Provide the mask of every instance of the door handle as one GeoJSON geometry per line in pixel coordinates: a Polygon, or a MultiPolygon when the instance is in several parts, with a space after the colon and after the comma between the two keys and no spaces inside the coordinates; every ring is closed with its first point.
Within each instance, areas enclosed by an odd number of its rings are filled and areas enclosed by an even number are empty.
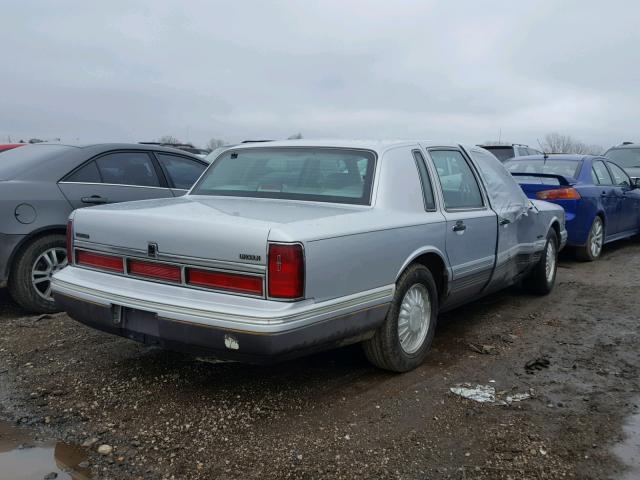
{"type": "Polygon", "coordinates": [[[455,225],[453,226],[452,230],[457,233],[461,233],[465,231],[467,227],[466,226],[463,221],[457,221],[455,225]]]}
{"type": "Polygon", "coordinates": [[[103,204],[108,203],[108,199],[104,197],[102,197],[98,195],[93,195],[89,197],[82,197],[81,199],[82,203],[91,204],[103,204]]]}
{"type": "Polygon", "coordinates": [[[601,192],[600,196],[602,197],[606,197],[607,195],[607,193],[605,192],[601,192]]]}
{"type": "Polygon", "coordinates": [[[499,222],[499,225],[502,226],[510,224],[512,222],[509,219],[505,218],[501,218],[499,222]]]}

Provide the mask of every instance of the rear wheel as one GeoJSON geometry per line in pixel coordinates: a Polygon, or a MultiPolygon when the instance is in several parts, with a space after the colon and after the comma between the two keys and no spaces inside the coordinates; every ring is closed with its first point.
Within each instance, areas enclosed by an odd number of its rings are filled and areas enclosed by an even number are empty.
{"type": "Polygon", "coordinates": [[[67,265],[66,242],[64,235],[54,234],[36,239],[20,251],[14,261],[8,285],[11,296],[20,306],[29,311],[36,313],[51,313],[59,311],[51,295],[51,279],[52,275],[67,265]]]}
{"type": "Polygon", "coordinates": [[[527,288],[534,293],[544,295],[550,293],[554,286],[557,272],[558,248],[558,237],[553,229],[548,232],[544,250],[540,259],[534,268],[525,279],[524,283],[527,288]]]}
{"type": "Polygon", "coordinates": [[[604,241],[604,225],[601,217],[596,215],[590,229],[586,244],[584,246],[576,248],[576,254],[577,258],[583,261],[593,261],[599,258],[601,254],[604,241]]]}
{"type": "Polygon", "coordinates": [[[436,327],[438,307],[437,289],[431,271],[422,265],[412,265],[403,274],[397,282],[395,295],[385,321],[378,329],[373,337],[363,343],[365,353],[369,361],[380,368],[396,372],[404,372],[414,369],[424,361],[432,341],[436,327]]]}

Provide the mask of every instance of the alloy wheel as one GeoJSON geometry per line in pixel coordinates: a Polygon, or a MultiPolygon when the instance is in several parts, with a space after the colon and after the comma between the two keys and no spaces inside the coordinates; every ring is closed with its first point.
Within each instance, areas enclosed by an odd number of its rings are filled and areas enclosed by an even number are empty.
{"type": "Polygon", "coordinates": [[[46,301],[53,302],[51,294],[51,278],[53,274],[67,266],[67,254],[64,248],[57,247],[46,250],[38,256],[33,266],[31,276],[32,285],[37,294],[46,301]]]}
{"type": "Polygon", "coordinates": [[[407,290],[402,301],[398,318],[398,335],[401,347],[406,354],[412,354],[418,351],[424,342],[428,332],[431,320],[431,304],[427,288],[421,284],[415,284],[407,290]]]}

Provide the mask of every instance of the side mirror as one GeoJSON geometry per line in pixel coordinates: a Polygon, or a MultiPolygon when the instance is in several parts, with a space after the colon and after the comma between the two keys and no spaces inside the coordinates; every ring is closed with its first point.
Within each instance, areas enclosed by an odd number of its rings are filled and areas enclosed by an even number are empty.
{"type": "Polygon", "coordinates": [[[636,189],[640,188],[640,177],[636,178],[631,178],[631,183],[630,188],[632,189],[636,189]]]}

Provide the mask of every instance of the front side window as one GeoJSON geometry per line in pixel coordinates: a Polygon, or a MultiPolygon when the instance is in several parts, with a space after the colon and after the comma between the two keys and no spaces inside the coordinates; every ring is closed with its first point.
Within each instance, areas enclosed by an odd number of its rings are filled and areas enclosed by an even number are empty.
{"type": "Polygon", "coordinates": [[[190,193],[197,195],[231,196],[301,200],[357,204],[369,204],[372,185],[375,158],[373,152],[347,149],[319,148],[299,148],[254,148],[242,150],[230,150],[221,155],[206,172],[190,193]]]}
{"type": "Polygon", "coordinates": [[[630,180],[628,176],[621,168],[614,164],[608,162],[608,165],[613,177],[613,183],[618,186],[630,186],[631,184],[630,180]]]}
{"type": "Polygon", "coordinates": [[[456,150],[431,150],[429,153],[436,167],[443,194],[446,209],[461,209],[478,208],[484,206],[482,197],[478,183],[469,165],[461,153],[456,150]]]}
{"type": "Polygon", "coordinates": [[[146,153],[134,152],[119,152],[105,155],[97,159],[96,162],[104,183],[111,184],[117,184],[143,186],[159,187],[160,183],[150,158],[146,153]]]}
{"type": "Polygon", "coordinates": [[[202,173],[206,167],[203,164],[196,161],[174,155],[156,153],[158,160],[166,172],[174,188],[181,189],[189,189],[202,173]]]}
{"type": "Polygon", "coordinates": [[[595,184],[604,185],[612,185],[613,181],[610,174],[606,167],[602,161],[594,161],[592,171],[592,178],[594,174],[596,178],[595,184]]]}
{"type": "Polygon", "coordinates": [[[513,221],[529,207],[529,201],[521,188],[502,163],[482,149],[476,148],[472,148],[466,151],[474,162],[486,188],[486,192],[489,198],[491,206],[500,216],[507,218],[513,221]]]}

